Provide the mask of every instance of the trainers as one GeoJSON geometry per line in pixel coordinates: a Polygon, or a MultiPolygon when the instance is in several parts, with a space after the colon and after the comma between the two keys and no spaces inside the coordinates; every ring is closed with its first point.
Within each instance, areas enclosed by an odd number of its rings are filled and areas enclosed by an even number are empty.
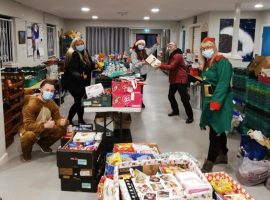
{"type": "Polygon", "coordinates": [[[189,124],[193,122],[195,120],[193,118],[189,119],[189,118],[186,120],[186,124],[189,124]]]}
{"type": "Polygon", "coordinates": [[[40,146],[40,150],[44,153],[51,153],[54,151],[49,147],[44,147],[40,146]]]}
{"type": "Polygon", "coordinates": [[[178,113],[173,112],[168,114],[169,117],[174,116],[178,116],[180,114],[178,113]]]}

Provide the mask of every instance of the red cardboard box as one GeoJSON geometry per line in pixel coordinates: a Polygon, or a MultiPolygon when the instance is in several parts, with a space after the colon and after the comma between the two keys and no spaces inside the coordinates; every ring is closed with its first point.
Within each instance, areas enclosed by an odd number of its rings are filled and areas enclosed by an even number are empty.
{"type": "Polygon", "coordinates": [[[113,94],[112,99],[112,106],[115,107],[126,107],[137,108],[141,108],[142,104],[142,94],[139,92],[135,92],[137,93],[131,93],[113,94]]]}
{"type": "Polygon", "coordinates": [[[115,94],[131,93],[135,92],[136,94],[137,92],[141,93],[141,89],[143,84],[143,82],[137,82],[133,84],[132,85],[132,81],[120,80],[113,80],[112,83],[112,93],[115,94]]]}

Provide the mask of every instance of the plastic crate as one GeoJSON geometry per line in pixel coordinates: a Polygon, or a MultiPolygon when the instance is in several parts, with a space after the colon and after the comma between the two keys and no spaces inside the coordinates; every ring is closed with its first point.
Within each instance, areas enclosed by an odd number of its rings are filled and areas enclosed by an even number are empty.
{"type": "Polygon", "coordinates": [[[31,76],[33,77],[30,79],[25,79],[24,82],[25,88],[30,87],[31,87],[40,81],[40,78],[35,76],[31,76]]]}

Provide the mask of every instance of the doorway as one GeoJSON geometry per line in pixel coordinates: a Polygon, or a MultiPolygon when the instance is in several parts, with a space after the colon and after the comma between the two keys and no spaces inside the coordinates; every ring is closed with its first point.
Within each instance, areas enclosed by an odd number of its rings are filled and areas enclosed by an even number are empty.
{"type": "Polygon", "coordinates": [[[261,55],[264,56],[270,56],[270,47],[269,49],[270,43],[270,26],[265,26],[263,29],[262,42],[262,46],[261,55]]]}
{"type": "Polygon", "coordinates": [[[157,34],[136,34],[136,42],[138,39],[142,39],[145,40],[146,44],[147,49],[148,48],[151,48],[156,42],[156,37],[159,35],[157,34]]]}

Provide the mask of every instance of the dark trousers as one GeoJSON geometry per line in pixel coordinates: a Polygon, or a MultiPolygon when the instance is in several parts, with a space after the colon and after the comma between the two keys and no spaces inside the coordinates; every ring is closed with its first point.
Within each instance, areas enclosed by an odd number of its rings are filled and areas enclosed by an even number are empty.
{"type": "Polygon", "coordinates": [[[25,157],[26,156],[30,156],[32,151],[32,147],[35,142],[39,142],[38,143],[41,147],[45,147],[47,148],[49,147],[62,137],[66,132],[66,126],[62,127],[56,126],[55,127],[50,129],[46,129],[41,133],[36,133],[32,131],[24,131],[21,133],[20,134],[20,139],[22,151],[25,157]]]}
{"type": "Polygon", "coordinates": [[[176,84],[170,84],[168,98],[170,102],[173,112],[179,114],[179,110],[177,102],[175,97],[175,93],[178,91],[180,95],[181,99],[182,102],[185,109],[185,111],[189,119],[193,119],[193,113],[189,100],[190,99],[188,93],[187,88],[187,84],[182,84],[178,83],[176,84]]]}
{"type": "Polygon", "coordinates": [[[81,104],[82,98],[84,94],[78,95],[72,94],[71,92],[71,96],[72,95],[74,99],[74,103],[71,107],[69,111],[68,118],[68,119],[70,122],[71,123],[73,119],[73,118],[76,114],[77,112],[79,122],[82,122],[83,121],[84,109],[81,104]]]}
{"type": "Polygon", "coordinates": [[[214,131],[212,127],[210,127],[209,137],[210,143],[208,152],[208,156],[207,160],[209,160],[213,162],[215,162],[217,157],[221,151],[223,154],[227,154],[228,151],[227,146],[227,138],[225,133],[223,133],[219,135],[214,131]]]}
{"type": "MultiPolygon", "coordinates": [[[[145,81],[147,77],[147,74],[143,75],[140,76],[145,80],[143,81],[145,81]]],[[[144,86],[142,86],[142,90],[141,91],[143,95],[143,90],[144,86]]],[[[142,103],[144,106],[143,100],[142,103]]]]}

